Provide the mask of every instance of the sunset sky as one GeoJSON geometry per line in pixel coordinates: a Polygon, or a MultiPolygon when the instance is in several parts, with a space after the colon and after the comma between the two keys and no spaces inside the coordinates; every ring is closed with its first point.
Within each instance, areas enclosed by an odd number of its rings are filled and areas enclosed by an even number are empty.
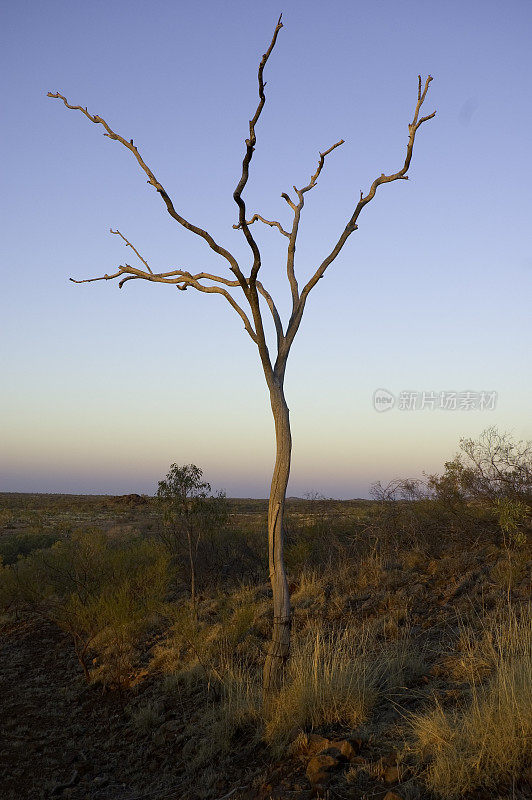
{"type": "MultiPolygon", "coordinates": [[[[153,492],[172,462],[199,464],[213,486],[233,496],[267,496],[273,461],[273,424],[258,352],[224,298],[138,281],[76,285],[67,280],[111,273],[134,256],[108,228],[120,228],[156,271],[177,268],[228,275],[226,264],[203,241],[175,223],[129,152],[81,115],[45,94],[59,91],[134,142],[185,218],[206,229],[249,270],[250,253],[241,231],[232,230],[238,214],[232,195],[239,177],[249,121],[257,105],[257,67],[282,10],[284,26],[265,72],[267,102],[257,128],[257,144],[244,197],[249,211],[291,225],[291,211],[279,195],[309,182],[320,152],[342,137],[346,143],[329,156],[315,189],[306,196],[295,262],[301,282],[310,275],[335,243],[358,199],[376,176],[401,169],[420,73],[434,75],[425,108],[438,114],[419,130],[408,180],[384,186],[360,217],[358,229],[312,293],[288,365],[286,384],[294,444],[290,495],[316,490],[333,497],[367,496],[371,482],[439,470],[456,451],[460,436],[475,436],[492,424],[523,439],[532,437],[529,411],[532,386],[530,318],[532,175],[531,145],[532,5],[528,0],[446,0],[377,0],[373,2],[202,2],[117,0],[20,2],[2,5],[0,64],[2,90],[1,295],[0,490],[91,493],[153,492]],[[393,409],[379,414],[371,402],[376,389],[400,392],[498,392],[494,410],[393,409]]],[[[285,270],[286,238],[258,222],[252,227],[264,255],[261,276],[286,320],[290,299],[285,270]]]]}

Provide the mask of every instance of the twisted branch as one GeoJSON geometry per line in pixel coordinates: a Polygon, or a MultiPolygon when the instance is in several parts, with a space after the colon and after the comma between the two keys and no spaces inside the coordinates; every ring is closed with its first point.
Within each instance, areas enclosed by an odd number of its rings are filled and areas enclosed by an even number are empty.
{"type": "Polygon", "coordinates": [[[239,224],[252,251],[254,260],[250,276],[250,283],[252,287],[260,270],[261,260],[259,249],[250,231],[245,218],[246,212],[245,202],[241,196],[243,190],[246,185],[249,175],[249,167],[253,154],[256,142],[255,126],[259,118],[265,103],[263,72],[269,57],[275,45],[279,31],[283,27],[281,13],[270,44],[267,50],[263,55],[258,70],[258,84],[259,102],[253,118],[249,122],[249,138],[245,139],[246,150],[242,164],[242,172],[241,177],[234,192],[233,197],[239,208],[239,224]]]}
{"type": "Polygon", "coordinates": [[[119,289],[129,280],[142,279],[154,282],[176,285],[177,289],[185,290],[190,286],[200,292],[222,294],[241,318],[248,333],[254,342],[258,344],[257,336],[245,312],[228,291],[220,286],[206,286],[198,282],[203,278],[221,282],[231,286],[239,286],[239,280],[232,281],[205,273],[192,274],[184,270],[175,270],[164,273],[155,273],[141,270],[127,264],[120,265],[117,272],[110,275],[106,274],[100,277],[78,280],[70,277],[71,282],[79,284],[104,280],[112,280],[118,277],[123,276],[119,283],[119,289]]]}
{"type": "Polygon", "coordinates": [[[225,258],[230,263],[230,268],[240,282],[243,289],[246,285],[242,274],[236,260],[230,252],[216,243],[212,236],[206,231],[188,221],[177,212],[170,197],[163,186],[143,159],[138,149],[134,143],[133,139],[127,140],[119,134],[114,131],[102,117],[90,114],[85,106],[71,105],[63,94],[48,92],[47,96],[56,99],[60,99],[68,109],[81,111],[93,124],[101,124],[107,132],[103,135],[119,142],[132,153],[143,171],[148,177],[148,183],[155,188],[162,198],[171,217],[184,227],[204,239],[213,251],[225,258]]]}
{"type": "Polygon", "coordinates": [[[287,255],[287,274],[291,289],[294,312],[299,301],[299,289],[297,280],[295,276],[295,268],[294,263],[297,237],[301,213],[304,205],[304,194],[312,189],[316,184],[318,178],[324,165],[325,157],[335,149],[343,144],[345,140],[341,139],[324,152],[319,154],[319,159],[316,171],[311,177],[309,184],[301,189],[293,187],[299,199],[299,203],[297,205],[292,202],[286,192],[281,195],[287,201],[294,211],[294,218],[291,232],[289,236],[289,243],[287,255]]]}
{"type": "MultiPolygon", "coordinates": [[[[265,219],[260,215],[256,213],[250,220],[245,223],[249,226],[258,220],[269,226],[274,226],[278,228],[281,233],[285,236],[289,238],[290,234],[284,230],[279,222],[275,221],[270,221],[265,219]]],[[[233,229],[242,229],[242,225],[239,223],[234,225],[233,224],[233,229]]]]}
{"type": "Polygon", "coordinates": [[[315,173],[311,177],[309,184],[305,187],[300,190],[294,188],[297,194],[302,194],[307,192],[312,189],[315,185],[324,165],[325,157],[338,147],[344,144],[344,140],[341,139],[324,152],[319,154],[319,160],[317,168],[315,173]]]}
{"type": "MultiPolygon", "coordinates": [[[[80,284],[102,280],[111,280],[126,275],[119,282],[119,289],[129,280],[142,279],[163,283],[169,283],[184,291],[189,285],[200,291],[206,291],[223,294],[243,320],[246,328],[257,344],[257,338],[248,318],[229,292],[225,291],[220,287],[208,287],[198,282],[202,280],[209,280],[232,288],[240,285],[240,280],[233,280],[207,272],[201,272],[194,275],[184,269],[176,269],[164,272],[154,273],[147,261],[139,252],[135,246],[119,231],[111,228],[110,232],[121,237],[127,246],[132,249],[146,268],[147,272],[134,268],[130,265],[119,265],[118,272],[88,279],[79,279],[69,278],[72,282],[80,284]]],[[[272,315],[276,331],[278,346],[284,335],[281,320],[272,297],[260,281],[256,281],[256,288],[259,293],[266,301],[272,315]]]]}

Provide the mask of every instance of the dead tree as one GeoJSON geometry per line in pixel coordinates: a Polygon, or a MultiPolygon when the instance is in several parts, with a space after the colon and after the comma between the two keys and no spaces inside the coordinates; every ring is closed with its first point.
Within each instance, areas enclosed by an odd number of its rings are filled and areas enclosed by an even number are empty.
{"type": "Polygon", "coordinates": [[[249,270],[240,266],[235,257],[205,230],[190,222],[178,212],[167,190],[145,162],[133,139],[127,139],[114,131],[102,117],[90,114],[86,107],[69,104],[61,93],[48,93],[49,97],[61,99],[67,108],[80,111],[92,123],[104,126],[105,135],[129,150],[152,186],[160,196],[170,216],[179,224],[204,240],[212,250],[226,262],[232,277],[203,272],[194,274],[182,269],[174,269],[164,272],[154,272],[148,262],[120,231],[111,229],[111,233],[119,236],[138,258],[141,266],[120,265],[115,273],[73,282],[79,283],[118,279],[120,289],[127,281],[139,279],[173,285],[183,291],[190,289],[223,296],[242,320],[245,329],[257,348],[268,388],[275,426],[276,455],[269,501],[268,520],[269,573],[273,592],[273,634],[264,669],[264,691],[275,690],[280,684],[290,646],[291,608],[283,555],[283,520],[287,485],[289,477],[292,445],[289,412],[284,393],[284,379],[288,355],[299,327],[309,294],[341,251],[351,234],[357,230],[360,214],[383,184],[406,179],[411,161],[416,133],[423,123],[435,116],[436,111],[426,116],[419,116],[432,78],[428,75],[423,86],[419,75],[414,117],[408,127],[408,139],[403,166],[396,172],[388,175],[383,173],[374,180],[366,194],[362,191],[340,237],[305,285],[301,289],[296,277],[295,264],[296,241],[306,194],[315,187],[327,156],[344,142],[338,141],[320,154],[316,170],[306,185],[300,188],[293,186],[294,198],[284,191],[281,195],[292,212],[291,226],[284,227],[280,222],[266,219],[257,212],[247,219],[246,205],[242,195],[248,181],[249,169],[256,143],[256,126],[265,104],[264,70],[282,27],[280,16],[268,48],[263,55],[258,68],[258,105],[249,124],[249,137],[245,139],[245,150],[240,178],[232,195],[238,207],[238,223],[232,227],[242,231],[251,251],[249,270]],[[287,239],[286,272],[292,299],[292,311],[285,325],[281,319],[273,299],[259,278],[261,255],[250,226],[258,221],[275,228],[287,239]],[[263,325],[264,303],[273,319],[276,333],[276,344],[268,344],[263,325]],[[235,300],[235,293],[241,293],[244,302],[235,300]]]}

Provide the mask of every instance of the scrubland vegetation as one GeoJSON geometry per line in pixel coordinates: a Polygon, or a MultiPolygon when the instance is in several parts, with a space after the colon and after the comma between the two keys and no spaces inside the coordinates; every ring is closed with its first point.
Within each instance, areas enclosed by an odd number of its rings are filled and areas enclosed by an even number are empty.
{"type": "Polygon", "coordinates": [[[260,673],[271,632],[271,592],[266,567],[266,502],[213,497],[199,470],[174,465],[154,498],[75,497],[44,495],[1,495],[0,500],[0,658],[2,792],[6,798],[124,799],[129,798],[377,798],[530,798],[532,723],[531,502],[530,449],[490,429],[476,442],[467,441],[438,477],[374,486],[374,500],[336,501],[313,495],[288,501],[286,558],[294,611],[292,651],[281,692],[263,698],[260,673]]]}

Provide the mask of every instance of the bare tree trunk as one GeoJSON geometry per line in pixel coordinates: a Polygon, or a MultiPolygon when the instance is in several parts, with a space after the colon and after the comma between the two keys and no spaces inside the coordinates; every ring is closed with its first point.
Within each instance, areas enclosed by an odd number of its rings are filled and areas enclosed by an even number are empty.
{"type": "Polygon", "coordinates": [[[289,411],[284,395],[282,379],[276,379],[270,387],[271,405],[275,423],[276,445],[276,458],[271,487],[268,514],[268,537],[269,571],[273,594],[273,604],[274,612],[272,642],[265,662],[263,689],[266,694],[278,690],[281,686],[284,670],[290,650],[291,608],[283,555],[284,541],[284,513],[286,492],[290,469],[291,451],[291,437],[289,411]]]}

